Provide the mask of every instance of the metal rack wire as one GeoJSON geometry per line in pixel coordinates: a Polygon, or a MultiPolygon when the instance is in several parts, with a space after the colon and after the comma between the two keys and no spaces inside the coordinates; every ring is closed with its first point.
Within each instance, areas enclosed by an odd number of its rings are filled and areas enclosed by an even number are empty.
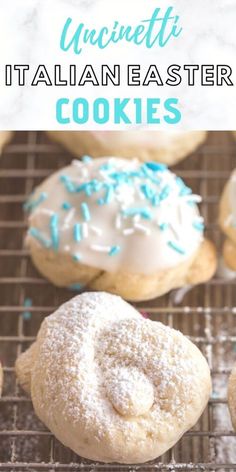
{"type": "MultiPolygon", "coordinates": [[[[31,132],[29,133],[16,133],[14,140],[5,150],[0,162],[0,356],[4,369],[5,376],[3,394],[0,403],[0,471],[18,471],[22,472],[55,471],[140,471],[236,471],[236,437],[232,429],[226,401],[227,377],[236,358],[236,280],[226,280],[217,277],[205,285],[194,288],[186,294],[180,304],[176,304],[176,298],[174,292],[168,296],[137,306],[150,314],[151,319],[161,321],[180,330],[195,342],[206,356],[211,368],[214,388],[212,397],[206,410],[196,426],[184,436],[174,448],[156,461],[140,466],[129,466],[96,464],[80,458],[59,443],[35,416],[31,403],[17,384],[14,373],[14,363],[17,355],[33,341],[43,318],[72,295],[69,291],[55,288],[41,278],[32,266],[28,253],[24,246],[25,225],[22,204],[35,185],[54,170],[68,163],[72,158],[60,148],[47,140],[46,135],[42,133],[31,132]],[[29,296],[33,302],[30,319],[24,319],[24,301],[29,296]]],[[[202,211],[207,223],[207,234],[220,247],[221,243],[221,235],[217,225],[218,200],[224,184],[235,164],[236,146],[230,133],[210,133],[207,141],[201,149],[177,166],[178,173],[183,176],[192,188],[203,196],[202,211]]]]}

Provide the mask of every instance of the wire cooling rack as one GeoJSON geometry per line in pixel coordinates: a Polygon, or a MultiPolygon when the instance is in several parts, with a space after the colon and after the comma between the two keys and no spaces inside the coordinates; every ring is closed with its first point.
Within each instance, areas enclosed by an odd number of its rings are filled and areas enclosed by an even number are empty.
{"type": "MultiPolygon", "coordinates": [[[[199,346],[211,366],[213,382],[213,393],[207,408],[196,426],[183,437],[174,448],[153,462],[138,466],[107,465],[91,462],[80,458],[59,443],[36,417],[30,401],[17,384],[14,373],[15,358],[32,343],[35,337],[43,318],[73,295],[69,291],[55,288],[40,277],[33,267],[23,241],[26,227],[22,206],[27,196],[37,184],[54,170],[70,162],[71,158],[65,151],[47,140],[46,134],[36,132],[24,133],[18,132],[0,159],[0,358],[4,367],[4,382],[3,395],[0,401],[0,471],[36,472],[41,471],[131,471],[236,471],[236,437],[232,429],[226,401],[227,377],[236,358],[236,280],[227,280],[216,277],[207,284],[196,287],[187,293],[178,305],[175,291],[169,295],[148,303],[137,304],[139,308],[149,313],[150,317],[180,330],[199,346]],[[31,315],[25,316],[24,300],[28,298],[32,299],[31,315]]],[[[230,133],[210,133],[207,141],[196,153],[177,166],[176,170],[196,192],[203,196],[202,211],[207,224],[207,234],[220,247],[222,239],[217,223],[218,203],[223,186],[236,162],[236,145],[230,133]]]]}

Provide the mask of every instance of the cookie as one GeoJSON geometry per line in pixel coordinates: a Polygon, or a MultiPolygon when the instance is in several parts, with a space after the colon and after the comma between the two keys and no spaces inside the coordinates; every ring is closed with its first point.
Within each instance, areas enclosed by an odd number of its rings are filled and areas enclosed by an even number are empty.
{"type": "Polygon", "coordinates": [[[1,131],[0,134],[0,153],[1,153],[5,145],[10,141],[12,134],[12,132],[8,131],[1,131]]]}
{"type": "Polygon", "coordinates": [[[234,170],[231,175],[223,191],[220,203],[220,207],[219,222],[222,230],[226,237],[223,247],[223,255],[226,266],[231,270],[236,271],[236,170],[234,170]]]}
{"type": "Polygon", "coordinates": [[[35,265],[42,274],[57,286],[88,288],[116,293],[129,300],[147,300],[163,294],[174,288],[206,281],[214,274],[216,263],[215,249],[212,244],[203,238],[204,223],[196,204],[202,199],[193,193],[190,188],[164,165],[151,162],[143,164],[138,161],[113,158],[93,159],[86,157],[81,161],[75,161],[69,166],[52,175],[37,188],[24,207],[29,213],[28,223],[29,227],[26,242],[35,265]]]}
{"type": "Polygon", "coordinates": [[[84,293],[61,306],[57,311],[44,320],[35,343],[17,359],[16,372],[20,383],[31,396],[35,412],[40,419],[63,444],[81,456],[95,461],[127,463],[142,463],[158,457],[175,444],[185,432],[195,424],[206,406],[211,390],[211,382],[209,368],[206,361],[197,347],[179,332],[160,323],[145,319],[131,306],[119,297],[105,293],[84,293]]]}
{"type": "Polygon", "coordinates": [[[137,131],[100,131],[96,132],[86,131],[50,131],[49,134],[51,138],[63,145],[73,154],[77,157],[88,154],[95,158],[103,156],[108,156],[112,155],[121,156],[124,158],[131,159],[138,155],[141,161],[152,161],[161,162],[170,165],[175,164],[196,150],[205,140],[207,133],[203,131],[188,131],[190,132],[176,131],[169,132],[161,131],[149,131],[141,129],[137,131]]]}

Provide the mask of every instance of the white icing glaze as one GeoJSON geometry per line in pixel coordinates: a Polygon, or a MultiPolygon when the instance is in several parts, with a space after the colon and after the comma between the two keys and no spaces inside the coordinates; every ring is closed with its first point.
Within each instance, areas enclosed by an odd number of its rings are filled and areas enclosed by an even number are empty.
{"type": "Polygon", "coordinates": [[[68,253],[78,262],[107,271],[125,270],[132,273],[150,274],[163,269],[171,268],[188,259],[196,252],[202,240],[203,225],[196,203],[202,199],[194,194],[171,172],[165,166],[151,163],[142,164],[137,160],[128,161],[116,158],[103,158],[94,160],[73,161],[71,165],[52,175],[36,189],[26,206],[31,212],[29,219],[30,228],[27,239],[29,245],[39,244],[58,251],[68,253]],[[98,188],[90,195],[85,195],[91,188],[88,184],[92,180],[98,188]],[[125,216],[125,213],[135,209],[141,211],[133,211],[133,216],[125,216]],[[76,191],[82,184],[87,184],[82,191],[76,191]],[[68,209],[61,208],[63,203],[68,204],[68,209]],[[130,176],[130,172],[134,172],[138,175],[130,176]],[[109,202],[102,205],[97,202],[104,203],[104,199],[109,202]],[[42,238],[42,242],[38,240],[38,233],[42,238]],[[58,222],[51,222],[54,217],[58,222]],[[147,191],[150,195],[146,196],[147,191]]]}

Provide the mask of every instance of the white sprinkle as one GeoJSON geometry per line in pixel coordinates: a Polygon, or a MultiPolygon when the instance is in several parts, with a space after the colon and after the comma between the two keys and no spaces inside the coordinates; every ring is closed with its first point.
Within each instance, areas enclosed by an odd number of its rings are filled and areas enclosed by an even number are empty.
{"type": "Polygon", "coordinates": [[[138,193],[141,200],[145,200],[146,198],[144,194],[140,189],[138,193]]]}
{"type": "Polygon", "coordinates": [[[136,229],[141,232],[144,233],[144,234],[149,236],[151,233],[150,229],[147,228],[143,225],[137,223],[136,222],[134,226],[135,228],[136,229]]]}
{"type": "Polygon", "coordinates": [[[109,253],[111,249],[111,248],[112,247],[108,246],[95,245],[97,244],[93,245],[90,246],[92,250],[99,252],[109,253]]]}
{"type": "Polygon", "coordinates": [[[73,218],[75,214],[75,208],[72,208],[68,213],[64,220],[63,228],[64,227],[65,227],[70,223],[73,218]]]}
{"type": "Polygon", "coordinates": [[[197,216],[193,219],[196,221],[200,223],[204,223],[204,218],[201,216],[197,216]]]}
{"type": "Polygon", "coordinates": [[[134,216],[133,219],[134,223],[139,223],[141,218],[139,214],[138,214],[134,216]]]}
{"type": "Polygon", "coordinates": [[[45,215],[50,216],[51,216],[55,213],[54,212],[48,209],[44,208],[40,208],[36,209],[30,216],[29,219],[30,223],[32,220],[33,219],[37,216],[45,215]]]}
{"type": "Polygon", "coordinates": [[[99,172],[102,177],[103,177],[104,181],[112,183],[114,181],[108,176],[107,171],[101,170],[101,168],[99,172]]]}
{"type": "Polygon", "coordinates": [[[192,194],[188,195],[185,195],[181,197],[183,199],[188,201],[192,201],[198,203],[202,202],[202,197],[198,195],[192,194]]]}
{"type": "Polygon", "coordinates": [[[183,222],[183,216],[182,211],[183,207],[180,205],[178,205],[178,210],[179,222],[181,226],[183,222]]]}
{"type": "Polygon", "coordinates": [[[64,251],[69,252],[70,252],[70,246],[69,245],[65,245],[64,247],[64,251]]]}
{"type": "Polygon", "coordinates": [[[85,178],[88,176],[88,169],[85,167],[83,167],[82,170],[82,177],[85,178]]]}
{"type": "Polygon", "coordinates": [[[232,223],[233,219],[233,215],[231,213],[226,219],[224,223],[225,226],[230,226],[232,223]]]}
{"type": "Polygon", "coordinates": [[[76,159],[72,160],[72,165],[75,166],[80,167],[80,169],[83,165],[84,164],[80,161],[76,159]]]}
{"type": "Polygon", "coordinates": [[[86,239],[88,236],[88,224],[86,223],[82,223],[82,233],[84,238],[86,239]]]}
{"type": "Polygon", "coordinates": [[[134,232],[134,228],[128,228],[124,230],[123,231],[123,235],[126,236],[132,235],[134,232]]]}
{"type": "Polygon", "coordinates": [[[90,226],[91,231],[97,235],[100,236],[102,235],[102,230],[99,228],[94,226],[90,226]]]}
{"type": "Polygon", "coordinates": [[[116,229],[120,229],[121,227],[121,216],[119,215],[117,215],[115,224],[116,228],[116,229]]]}
{"type": "Polygon", "coordinates": [[[178,228],[177,228],[171,223],[169,223],[169,226],[173,233],[175,237],[175,238],[179,240],[180,238],[178,232],[178,228]]]}

